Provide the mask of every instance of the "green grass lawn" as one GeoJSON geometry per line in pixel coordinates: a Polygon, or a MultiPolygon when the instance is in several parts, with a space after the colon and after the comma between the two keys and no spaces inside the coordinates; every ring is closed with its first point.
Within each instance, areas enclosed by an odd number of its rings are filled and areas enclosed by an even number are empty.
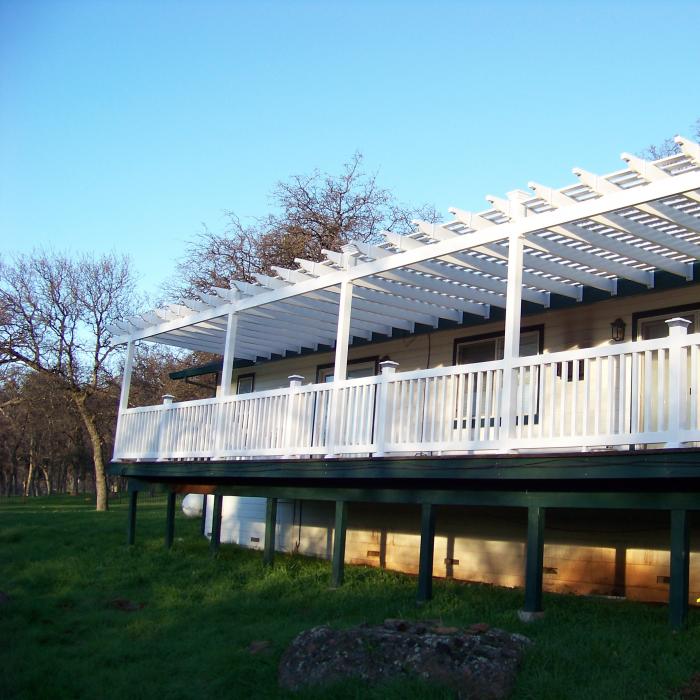
{"type": "MultiPolygon", "coordinates": [[[[140,499],[135,547],[125,547],[126,501],[113,503],[109,513],[97,513],[82,496],[0,500],[0,590],[11,598],[0,606],[0,698],[115,698],[133,700],[140,698],[275,698],[296,697],[277,689],[276,670],[281,653],[299,631],[324,623],[343,627],[363,622],[378,623],[389,617],[440,618],[447,626],[483,622],[526,634],[536,641],[527,656],[513,697],[539,699],[668,698],[700,668],[700,611],[692,609],[687,631],[673,634],[667,624],[667,607],[564,596],[545,596],[546,619],[530,625],[520,624],[515,613],[522,603],[523,591],[436,581],[434,601],[420,609],[415,606],[415,578],[364,567],[347,567],[345,587],[330,591],[330,563],[278,554],[273,569],[264,569],[260,553],[223,545],[217,559],[210,558],[208,542],[199,535],[199,521],[185,519],[178,508],[175,545],[171,551],[164,550],[165,500],[140,499]],[[144,606],[132,612],[114,608],[113,601],[120,599],[144,606]],[[269,649],[252,655],[248,647],[256,640],[269,640],[269,649]]],[[[301,694],[305,698],[448,698],[447,692],[407,681],[374,689],[351,683],[322,692],[301,694]]]]}

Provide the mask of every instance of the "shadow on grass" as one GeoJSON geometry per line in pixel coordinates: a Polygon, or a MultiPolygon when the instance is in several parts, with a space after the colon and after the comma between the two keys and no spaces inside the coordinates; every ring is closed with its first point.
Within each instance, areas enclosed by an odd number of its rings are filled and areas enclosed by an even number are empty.
{"type": "Polygon", "coordinates": [[[175,545],[170,552],[164,549],[165,501],[140,501],[136,546],[125,547],[126,503],[114,504],[109,513],[96,513],[78,499],[40,499],[23,503],[0,503],[1,588],[11,599],[0,607],[0,641],[0,662],[5,671],[0,678],[0,698],[198,698],[208,696],[244,698],[448,698],[451,694],[410,679],[369,689],[358,681],[294,696],[278,689],[276,680],[279,657],[298,632],[317,625],[349,626],[365,622],[376,624],[388,617],[435,618],[453,626],[483,622],[526,634],[536,641],[526,658],[513,698],[666,698],[696,671],[700,654],[699,611],[691,611],[689,630],[675,635],[668,628],[666,607],[545,594],[546,619],[528,627],[518,621],[516,612],[522,603],[522,591],[448,581],[435,581],[435,599],[421,608],[415,606],[416,579],[384,570],[347,566],[345,586],[330,590],[330,563],[298,556],[277,555],[273,569],[264,567],[259,553],[224,544],[216,558],[211,557],[197,520],[187,520],[178,512],[175,545]],[[252,641],[270,642],[262,652],[250,653],[252,641]],[[114,605],[115,599],[133,603],[136,609],[126,610],[114,605]]]}

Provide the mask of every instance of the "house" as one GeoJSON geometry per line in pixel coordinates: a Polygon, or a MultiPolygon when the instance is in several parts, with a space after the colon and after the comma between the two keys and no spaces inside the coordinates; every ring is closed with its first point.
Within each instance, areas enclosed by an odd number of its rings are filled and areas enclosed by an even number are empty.
{"type": "Polygon", "coordinates": [[[127,351],[112,472],[127,477],[132,491],[129,536],[133,542],[137,490],[159,483],[170,493],[167,541],[171,541],[175,493],[208,493],[206,530],[216,548],[223,528],[228,540],[263,548],[269,561],[276,546],[333,558],[334,584],[342,583],[344,561],[372,563],[418,573],[419,599],[430,598],[432,575],[525,586],[525,615],[540,613],[542,589],[622,595],[643,600],[669,600],[672,625],[683,625],[688,603],[700,596],[700,560],[689,548],[692,513],[700,508],[700,325],[700,145],[679,136],[680,153],[652,162],[623,153],[623,169],[603,176],[575,168],[576,183],[558,190],[530,182],[530,191],[512,191],[479,214],[451,208],[452,220],[442,225],[419,222],[410,236],[387,233],[379,244],[352,243],[318,263],[299,259],[297,270],[277,268],[271,275],[125,320],[112,330],[127,351]],[[129,405],[130,370],[137,342],[150,342],[221,354],[221,364],[198,369],[220,377],[216,395],[203,400],[134,407],[129,405]]]}

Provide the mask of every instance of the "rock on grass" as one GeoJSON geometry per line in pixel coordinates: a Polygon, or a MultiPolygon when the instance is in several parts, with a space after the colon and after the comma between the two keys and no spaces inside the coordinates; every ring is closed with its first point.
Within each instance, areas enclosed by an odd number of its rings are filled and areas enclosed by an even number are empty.
{"type": "Polygon", "coordinates": [[[298,635],[284,653],[279,666],[279,683],[282,688],[295,691],[307,686],[320,686],[339,682],[351,677],[374,683],[405,677],[415,677],[452,689],[461,697],[495,700],[506,698],[511,692],[524,651],[532,642],[526,637],[483,625],[477,625],[464,629],[444,627],[434,621],[418,622],[403,620],[386,620],[383,625],[357,627],[339,630],[324,626],[315,627],[298,635]]]}

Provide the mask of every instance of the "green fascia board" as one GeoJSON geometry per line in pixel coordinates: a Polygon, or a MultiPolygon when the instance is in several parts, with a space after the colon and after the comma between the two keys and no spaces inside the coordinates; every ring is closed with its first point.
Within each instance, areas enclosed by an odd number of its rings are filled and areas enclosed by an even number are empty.
{"type": "MultiPolygon", "coordinates": [[[[389,488],[372,486],[365,488],[336,485],[319,486],[311,485],[275,485],[267,482],[256,484],[210,484],[204,488],[209,495],[228,495],[300,500],[336,501],[393,504],[415,504],[452,505],[482,507],[496,507],[584,509],[682,510],[691,511],[700,510],[700,490],[658,491],[626,491],[620,492],[598,491],[496,490],[470,490],[430,488],[389,488]]],[[[139,479],[129,478],[129,491],[150,490],[185,492],[192,487],[192,482],[164,481],[155,479],[139,479]]]]}
{"type": "Polygon", "coordinates": [[[452,482],[507,481],[569,481],[574,482],[676,479],[700,479],[700,448],[670,450],[610,451],[582,453],[481,456],[438,456],[325,459],[299,459],[155,462],[112,462],[108,469],[110,474],[129,477],[206,478],[289,480],[300,479],[329,480],[338,479],[359,480],[448,480],[452,482]]]}

